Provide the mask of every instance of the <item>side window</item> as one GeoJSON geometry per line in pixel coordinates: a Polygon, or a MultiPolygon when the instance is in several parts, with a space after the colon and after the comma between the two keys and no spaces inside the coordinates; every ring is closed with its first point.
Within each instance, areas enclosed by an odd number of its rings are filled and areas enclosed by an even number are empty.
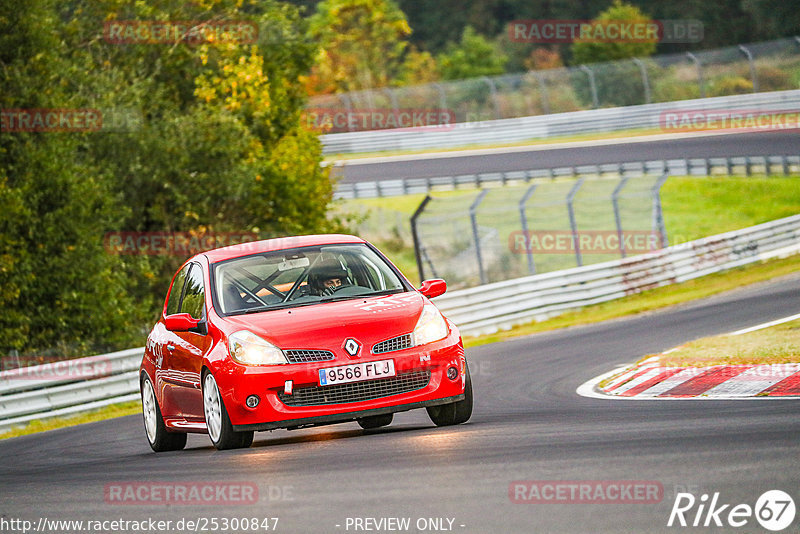
{"type": "Polygon", "coordinates": [[[175,278],[169,293],[169,299],[167,303],[166,315],[170,315],[178,313],[185,280],[191,264],[186,264],[181,270],[175,278]]]}
{"type": "Polygon", "coordinates": [[[204,311],[204,293],[203,270],[198,264],[193,264],[187,279],[182,304],[180,309],[182,313],[188,313],[195,319],[202,319],[204,311]]]}

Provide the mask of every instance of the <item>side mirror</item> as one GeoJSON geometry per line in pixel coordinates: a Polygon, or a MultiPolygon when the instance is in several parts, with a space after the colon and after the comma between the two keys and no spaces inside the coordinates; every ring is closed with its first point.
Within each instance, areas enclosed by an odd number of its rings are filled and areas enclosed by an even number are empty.
{"type": "Polygon", "coordinates": [[[180,313],[167,316],[165,319],[165,326],[167,330],[179,332],[182,331],[194,331],[198,326],[201,321],[197,319],[192,318],[190,314],[186,313],[180,313]]]}
{"type": "Polygon", "coordinates": [[[422,294],[429,298],[433,298],[441,295],[446,292],[447,287],[446,282],[441,279],[432,279],[423,281],[419,290],[422,294]]]}

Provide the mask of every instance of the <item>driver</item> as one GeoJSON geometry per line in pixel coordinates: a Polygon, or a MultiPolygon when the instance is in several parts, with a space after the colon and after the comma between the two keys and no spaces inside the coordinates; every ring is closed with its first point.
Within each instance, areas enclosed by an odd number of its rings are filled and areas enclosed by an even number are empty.
{"type": "Polygon", "coordinates": [[[348,273],[337,259],[325,259],[314,266],[309,274],[308,278],[311,294],[322,296],[331,295],[340,287],[348,283],[347,277],[348,273]]]}

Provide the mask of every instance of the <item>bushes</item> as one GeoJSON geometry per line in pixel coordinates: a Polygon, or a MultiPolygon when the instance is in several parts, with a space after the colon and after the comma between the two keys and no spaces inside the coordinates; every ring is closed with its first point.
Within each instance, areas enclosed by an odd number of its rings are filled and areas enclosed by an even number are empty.
{"type": "Polygon", "coordinates": [[[751,93],[753,90],[752,82],[751,81],[741,77],[725,77],[717,79],[710,83],[706,91],[706,95],[709,97],[734,95],[751,93]]]}
{"type": "Polygon", "coordinates": [[[56,0],[31,0],[19,6],[0,6],[0,36],[11,45],[0,52],[0,109],[95,108],[104,111],[137,110],[142,120],[126,131],[66,132],[0,132],[0,304],[5,311],[0,319],[0,356],[15,348],[27,354],[59,346],[61,357],[140,345],[159,310],[171,275],[187,257],[179,252],[166,256],[121,256],[105,251],[102,240],[107,232],[250,232],[264,237],[338,230],[340,226],[326,217],[333,190],[327,171],[320,166],[322,148],[317,138],[300,126],[304,89],[298,79],[312,64],[316,48],[300,38],[306,31],[294,8],[271,0],[235,2],[214,0],[198,4],[167,0],[154,7],[140,3],[120,9],[116,0],[76,0],[74,12],[60,13],[56,0]],[[249,19],[263,27],[280,27],[284,40],[253,45],[228,43],[191,45],[177,43],[118,46],[97,38],[97,31],[107,19],[154,20],[206,20],[212,17],[230,20],[249,19]]]}

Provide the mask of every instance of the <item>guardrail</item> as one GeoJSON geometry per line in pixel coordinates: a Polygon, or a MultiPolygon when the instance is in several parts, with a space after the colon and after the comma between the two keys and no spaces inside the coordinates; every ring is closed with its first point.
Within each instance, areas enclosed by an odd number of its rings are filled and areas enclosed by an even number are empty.
{"type": "Polygon", "coordinates": [[[630,106],[696,98],[727,96],[744,91],[750,92],[790,90],[798,88],[794,76],[800,63],[800,36],[763,42],[741,44],[724,48],[624,59],[498,75],[403,86],[366,89],[344,93],[317,95],[310,98],[306,119],[311,127],[330,128],[332,133],[408,127],[438,122],[447,124],[543,115],[591,109],[630,106]]]}
{"type": "Polygon", "coordinates": [[[334,199],[345,199],[386,197],[467,188],[496,187],[526,183],[536,179],[575,178],[598,176],[632,177],[645,175],[696,176],[725,175],[781,174],[786,175],[800,172],[800,156],[782,155],[764,156],[743,156],[657,160],[596,165],[535,169],[530,170],[444,176],[438,177],[400,179],[339,184],[334,199]]]}
{"type": "Polygon", "coordinates": [[[680,282],[770,258],[786,256],[800,252],[800,214],[745,229],[709,237],[666,248],[652,253],[581,267],[484,285],[448,293],[436,299],[435,303],[461,330],[463,335],[479,335],[493,332],[534,320],[543,320],[563,312],[615,299],[656,287],[680,282]]]}
{"type": "MultiPolygon", "coordinates": [[[[526,277],[447,293],[435,300],[436,305],[458,325],[463,335],[481,335],[533,320],[541,320],[569,310],[611,300],[659,286],[680,282],[765,259],[786,256],[800,252],[800,214],[745,229],[709,237],[643,255],[561,271],[526,277]]],[[[0,372],[0,432],[36,419],[74,414],[115,403],[139,399],[137,368],[142,358],[143,347],[109,354],[0,372]]]]}
{"type": "Polygon", "coordinates": [[[377,130],[321,135],[325,155],[463,147],[468,145],[505,143],[589,133],[600,133],[641,129],[661,129],[662,113],[674,111],[737,111],[764,112],[797,111],[800,104],[800,90],[783,91],[705,98],[620,107],[476,122],[459,123],[448,127],[432,126],[395,130],[377,130]]]}
{"type": "Polygon", "coordinates": [[[139,400],[138,371],[144,348],[138,348],[78,359],[61,361],[0,372],[0,432],[39,419],[61,416],[67,416],[121,402],[139,400]]]}

